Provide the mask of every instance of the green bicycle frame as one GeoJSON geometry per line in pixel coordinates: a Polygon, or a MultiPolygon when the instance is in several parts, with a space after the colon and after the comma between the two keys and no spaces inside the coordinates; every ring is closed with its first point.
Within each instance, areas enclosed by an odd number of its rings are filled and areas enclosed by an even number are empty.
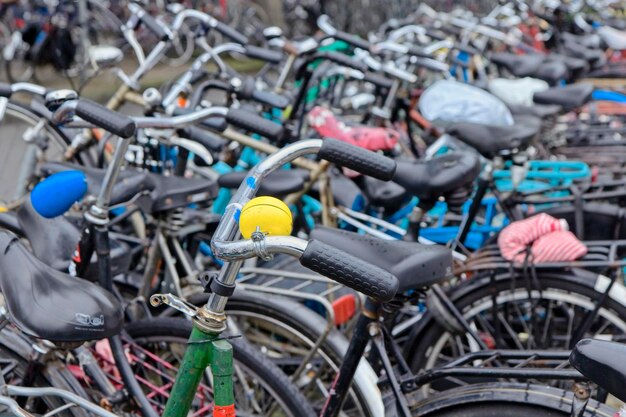
{"type": "Polygon", "coordinates": [[[167,402],[163,417],[186,417],[190,409],[198,387],[207,367],[210,367],[213,377],[213,388],[214,402],[213,417],[235,417],[233,382],[233,346],[226,340],[220,338],[220,332],[208,332],[194,325],[182,363],[178,371],[175,382],[167,402]]]}

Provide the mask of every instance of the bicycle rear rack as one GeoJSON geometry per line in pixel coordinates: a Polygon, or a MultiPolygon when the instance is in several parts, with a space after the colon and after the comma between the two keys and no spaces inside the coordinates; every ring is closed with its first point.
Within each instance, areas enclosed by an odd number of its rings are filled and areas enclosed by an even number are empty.
{"type": "MultiPolygon", "coordinates": [[[[582,242],[587,246],[588,250],[587,255],[579,260],[567,262],[555,262],[531,264],[527,265],[539,269],[574,268],[602,268],[611,269],[619,271],[626,266],[626,259],[620,258],[620,253],[626,252],[626,240],[618,240],[614,241],[590,241],[582,242]]],[[[514,268],[519,269],[524,267],[524,265],[518,264],[512,264],[501,256],[499,249],[497,245],[489,245],[471,255],[456,271],[458,273],[474,272],[483,270],[506,269],[514,268]]]]}
{"type": "Polygon", "coordinates": [[[468,377],[493,378],[500,378],[522,380],[542,379],[546,380],[574,380],[578,381],[588,379],[574,369],[568,369],[570,351],[552,351],[548,350],[530,351],[508,350],[484,350],[467,354],[436,368],[428,370],[403,381],[406,389],[411,389],[440,379],[453,377],[458,378],[468,377]]]}

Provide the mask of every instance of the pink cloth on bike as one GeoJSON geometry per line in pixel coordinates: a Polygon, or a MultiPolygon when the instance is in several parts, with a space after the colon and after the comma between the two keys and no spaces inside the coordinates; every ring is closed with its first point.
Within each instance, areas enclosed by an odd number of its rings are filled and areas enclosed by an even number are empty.
{"type": "Polygon", "coordinates": [[[545,213],[542,213],[524,220],[513,222],[502,230],[498,238],[498,244],[502,255],[505,259],[518,263],[523,263],[527,255],[527,250],[530,246],[531,258],[533,263],[569,261],[575,260],[587,253],[587,247],[577,239],[575,235],[568,231],[567,222],[555,218],[545,213]]]}
{"type": "Polygon", "coordinates": [[[315,106],[308,114],[308,120],[309,124],[322,138],[326,137],[333,138],[374,151],[393,149],[397,143],[400,135],[397,131],[389,128],[362,126],[348,126],[336,118],[336,117],[329,109],[319,106],[315,106]]]}
{"type": "Polygon", "coordinates": [[[534,263],[561,262],[573,261],[583,256],[587,253],[587,248],[572,232],[565,230],[552,232],[534,241],[531,250],[534,263]]]}

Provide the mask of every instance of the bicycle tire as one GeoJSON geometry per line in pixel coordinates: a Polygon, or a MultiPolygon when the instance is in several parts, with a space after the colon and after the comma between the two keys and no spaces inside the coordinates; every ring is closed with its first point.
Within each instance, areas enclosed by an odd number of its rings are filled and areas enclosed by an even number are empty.
{"type": "MultiPolygon", "coordinates": [[[[292,417],[307,416],[315,416],[314,412],[304,397],[280,370],[266,357],[242,340],[232,339],[234,361],[237,366],[242,366],[260,378],[266,390],[276,399],[292,417]]],[[[146,343],[152,341],[166,342],[171,340],[185,345],[191,331],[192,325],[188,320],[180,318],[173,318],[162,317],[134,321],[125,326],[125,330],[134,343],[146,343]]],[[[244,386],[244,394],[248,393],[244,386]]],[[[236,403],[238,398],[236,394],[236,403]]]]}
{"type": "MultiPolygon", "coordinates": [[[[428,398],[418,404],[416,416],[425,417],[523,417],[529,416],[538,417],[563,417],[570,416],[573,399],[572,393],[555,388],[529,384],[499,383],[488,383],[486,384],[475,384],[449,390],[428,398]]],[[[617,411],[594,400],[590,400],[582,417],[612,417],[617,411]]]]}
{"type": "Polygon", "coordinates": [[[10,83],[37,81],[36,76],[35,77],[37,63],[30,60],[23,56],[15,57],[10,60],[4,60],[5,71],[7,78],[10,83]],[[20,64],[20,69],[16,66],[20,64]]]}
{"type": "MultiPolygon", "coordinates": [[[[14,178],[16,170],[15,163],[22,162],[26,152],[21,137],[26,130],[35,126],[42,120],[42,116],[35,111],[21,104],[9,101],[3,117],[0,121],[0,129],[2,140],[0,140],[0,176],[5,179],[14,178]],[[20,146],[25,152],[20,153],[20,146]]],[[[51,160],[60,160],[62,154],[72,141],[63,131],[47,122],[43,127],[49,145],[44,158],[51,160]]],[[[91,166],[93,163],[86,153],[77,154],[73,162],[83,165],[91,166]]],[[[6,180],[0,188],[0,201],[7,198],[7,191],[11,184],[6,180]]],[[[11,193],[17,191],[12,188],[11,193]]],[[[13,194],[9,198],[13,198],[13,194]]]]}
{"type": "MultiPolygon", "coordinates": [[[[475,317],[482,312],[490,310],[493,305],[492,300],[493,293],[497,294],[497,303],[500,307],[505,300],[522,299],[528,293],[523,280],[519,275],[515,281],[508,273],[495,276],[495,285],[492,286],[490,276],[477,277],[459,286],[449,294],[449,298],[466,317],[471,313],[475,317]]],[[[538,280],[543,288],[541,296],[545,300],[567,300],[588,311],[593,308],[593,300],[597,300],[610,279],[586,270],[573,269],[564,273],[556,271],[539,272],[538,280]]],[[[432,312],[427,312],[418,325],[413,330],[405,346],[405,356],[413,371],[433,368],[437,349],[441,347],[442,340],[452,335],[443,322],[437,319],[432,312]]],[[[622,331],[622,338],[626,333],[626,307],[624,303],[626,290],[620,283],[616,283],[599,313],[600,318],[613,320],[612,324],[622,331]]],[[[533,300],[537,300],[538,292],[532,292],[533,300]]],[[[553,345],[545,348],[559,348],[553,345]]],[[[569,345],[560,347],[568,349],[569,345]]]]}
{"type": "MultiPolygon", "coordinates": [[[[297,339],[311,349],[326,330],[327,322],[303,304],[284,297],[272,297],[238,288],[228,302],[226,308],[227,316],[241,319],[245,318],[265,321],[268,325],[272,324],[278,326],[289,335],[288,339],[294,343],[297,339]]],[[[380,396],[380,392],[372,392],[376,387],[375,374],[364,359],[359,368],[343,412],[347,415],[352,415],[347,410],[354,407],[354,415],[371,417],[383,415],[382,400],[378,402],[376,395],[380,396]]],[[[332,370],[336,371],[339,367],[347,350],[349,341],[338,330],[332,329],[319,347],[323,359],[327,360],[332,370]]],[[[196,305],[203,305],[207,299],[207,294],[199,293],[188,297],[188,301],[196,305]]]]}

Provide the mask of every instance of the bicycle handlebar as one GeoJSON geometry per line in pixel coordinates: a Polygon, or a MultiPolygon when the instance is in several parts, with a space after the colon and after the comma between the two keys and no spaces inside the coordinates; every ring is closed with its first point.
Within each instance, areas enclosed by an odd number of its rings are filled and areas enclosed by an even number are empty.
{"type": "Polygon", "coordinates": [[[328,139],[324,140],[322,145],[318,153],[318,157],[369,176],[385,181],[391,180],[394,176],[396,168],[396,164],[394,160],[360,147],[349,144],[336,139],[328,139]]]}
{"type": "MultiPolygon", "coordinates": [[[[289,145],[270,155],[250,170],[246,179],[241,185],[231,200],[212,238],[211,245],[213,252],[217,257],[230,261],[221,272],[220,277],[224,283],[230,285],[229,279],[235,279],[239,261],[256,256],[266,256],[273,253],[285,253],[299,258],[302,265],[344,284],[380,301],[387,301],[393,297],[398,287],[398,281],[395,276],[363,260],[347,254],[331,246],[313,240],[308,242],[295,237],[265,237],[260,240],[235,240],[239,237],[238,220],[242,207],[255,196],[264,178],[279,167],[305,155],[320,153],[322,157],[351,166],[367,173],[375,173],[380,178],[386,178],[395,172],[395,161],[367,150],[344,143],[339,147],[335,141],[314,139],[302,141],[289,145]]],[[[209,299],[209,308],[215,307],[209,299]]]]}
{"type": "Polygon", "coordinates": [[[129,117],[118,112],[109,109],[97,103],[87,99],[79,99],[77,100],[69,100],[63,103],[52,115],[52,121],[61,124],[65,122],[75,114],[90,123],[122,138],[128,138],[134,135],[137,128],[135,121],[129,117]]]}
{"type": "Polygon", "coordinates": [[[329,36],[337,40],[343,41],[355,47],[368,51],[372,48],[372,44],[368,41],[355,35],[335,29],[330,22],[330,18],[326,15],[321,15],[317,20],[317,24],[320,29],[329,36]]]}
{"type": "Polygon", "coordinates": [[[25,82],[19,82],[11,84],[7,83],[0,83],[0,97],[10,98],[14,93],[22,92],[26,93],[30,93],[34,95],[41,96],[45,96],[48,92],[47,88],[39,85],[25,82]]]}
{"type": "Polygon", "coordinates": [[[274,141],[278,140],[282,137],[283,131],[283,127],[279,124],[271,121],[248,111],[234,108],[231,108],[226,115],[226,120],[233,125],[258,134],[274,141]]]}
{"type": "Polygon", "coordinates": [[[239,32],[235,29],[219,21],[214,19],[211,21],[214,25],[210,26],[219,32],[233,41],[242,45],[247,45],[248,41],[247,37],[239,32]]]}
{"type": "Polygon", "coordinates": [[[266,236],[262,242],[250,239],[228,242],[220,245],[220,251],[215,255],[223,259],[232,261],[256,257],[261,253],[265,255],[281,253],[297,257],[303,266],[328,278],[338,282],[379,301],[384,302],[391,300],[395,296],[399,284],[397,278],[390,273],[361,259],[347,253],[331,245],[315,240],[306,241],[299,238],[288,236],[266,236]]]}
{"type": "Polygon", "coordinates": [[[174,35],[170,29],[164,24],[158,21],[148,12],[136,4],[134,3],[129,3],[128,7],[132,14],[136,16],[140,22],[144,24],[146,28],[153,32],[159,40],[164,41],[172,39],[174,35]]]}
{"type": "Polygon", "coordinates": [[[326,277],[334,280],[379,301],[386,302],[391,300],[395,295],[398,289],[399,281],[394,275],[362,259],[353,256],[335,247],[316,240],[310,240],[300,258],[300,264],[326,277]]]}

